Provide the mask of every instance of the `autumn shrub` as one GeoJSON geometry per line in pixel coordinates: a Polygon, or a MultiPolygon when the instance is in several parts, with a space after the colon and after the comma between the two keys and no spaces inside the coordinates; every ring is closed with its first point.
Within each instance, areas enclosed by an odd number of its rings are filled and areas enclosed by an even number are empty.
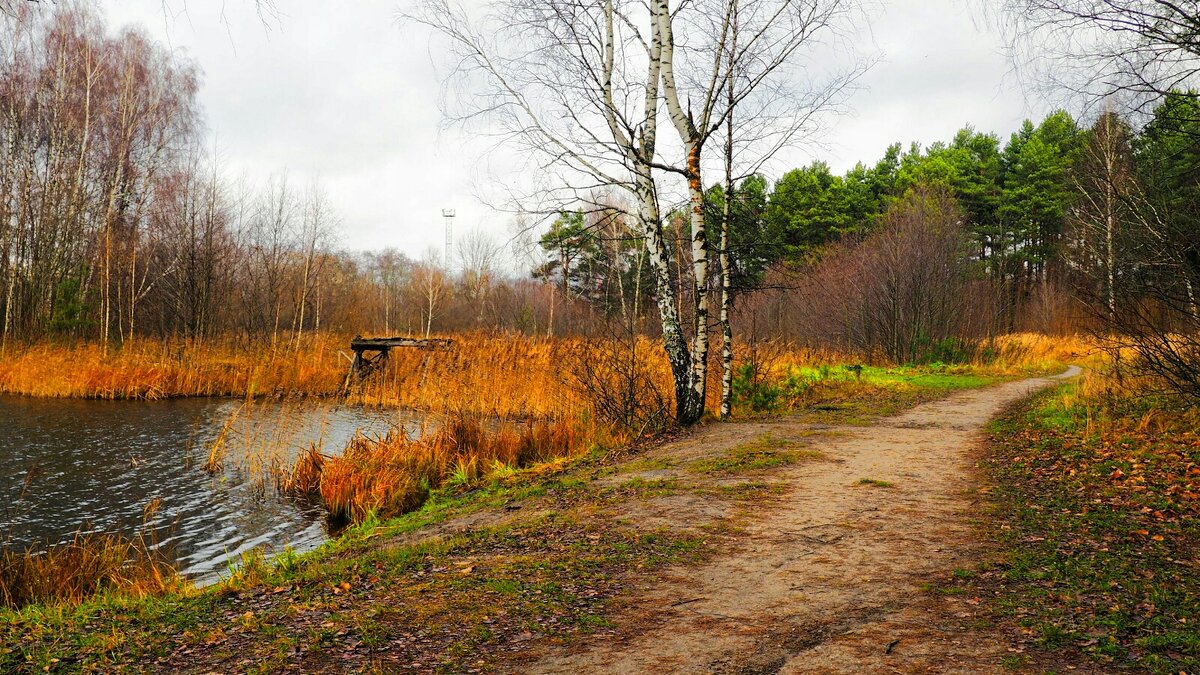
{"type": "Polygon", "coordinates": [[[969,357],[970,349],[957,348],[955,341],[979,337],[986,332],[987,316],[980,316],[980,280],[966,254],[970,246],[961,209],[952,195],[942,188],[917,186],[893,202],[880,219],[878,226],[860,241],[847,240],[829,248],[798,282],[796,292],[805,304],[804,335],[814,343],[844,345],[872,360],[882,358],[894,363],[920,363],[969,357]]]}
{"type": "Polygon", "coordinates": [[[672,385],[665,359],[661,355],[661,349],[643,337],[626,334],[576,343],[563,350],[565,388],[577,391],[591,414],[605,424],[631,438],[657,433],[671,422],[673,398],[666,394],[672,385]]]}
{"type": "Polygon", "coordinates": [[[470,484],[488,474],[524,467],[568,456],[580,449],[586,438],[578,423],[565,420],[538,420],[515,424],[490,421],[477,416],[459,415],[445,421],[440,427],[413,439],[402,430],[394,430],[383,436],[373,437],[358,435],[351,440],[340,455],[326,456],[311,447],[278,481],[281,490],[289,494],[315,496],[325,505],[334,520],[358,522],[369,516],[388,517],[414,510],[422,505],[431,491],[449,483],[470,484]]]}

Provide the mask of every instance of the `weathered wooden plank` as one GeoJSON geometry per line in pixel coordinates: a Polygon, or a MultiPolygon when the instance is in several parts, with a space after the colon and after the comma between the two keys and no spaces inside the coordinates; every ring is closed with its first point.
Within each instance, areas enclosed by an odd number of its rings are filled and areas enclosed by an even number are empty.
{"type": "Polygon", "coordinates": [[[357,335],[351,342],[350,347],[354,354],[344,387],[347,392],[351,381],[356,377],[360,378],[386,365],[390,350],[394,348],[414,348],[427,350],[448,348],[454,341],[447,339],[429,339],[402,337],[365,338],[357,335]]]}
{"type": "Polygon", "coordinates": [[[357,352],[366,351],[385,351],[391,348],[407,347],[427,349],[444,348],[452,345],[452,340],[431,338],[430,339],[399,337],[365,338],[360,336],[354,338],[351,343],[351,349],[357,352]]]}

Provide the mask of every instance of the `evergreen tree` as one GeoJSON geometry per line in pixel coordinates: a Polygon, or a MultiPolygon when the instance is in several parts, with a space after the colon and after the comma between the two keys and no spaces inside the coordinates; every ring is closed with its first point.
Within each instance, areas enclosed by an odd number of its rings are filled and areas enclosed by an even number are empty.
{"type": "Polygon", "coordinates": [[[1035,280],[1045,280],[1058,260],[1057,255],[1064,229],[1065,208],[1069,198],[1069,179],[1079,143],[1079,131],[1075,122],[1067,112],[1060,111],[1050,114],[1036,129],[1027,119],[1020,132],[1014,134],[1004,152],[1005,176],[999,212],[1002,225],[999,247],[1002,256],[1010,261],[1010,273],[1014,275],[1013,282],[1026,285],[1035,280]]]}
{"type": "Polygon", "coordinates": [[[823,162],[814,162],[811,166],[790,171],[777,181],[769,200],[766,216],[768,226],[783,247],[783,257],[789,260],[799,260],[814,253],[825,244],[854,228],[847,209],[845,183],[841,177],[832,175],[827,164],[823,162]]]}
{"type": "MultiPolygon", "coordinates": [[[[729,252],[731,267],[731,292],[738,293],[754,289],[759,285],[766,270],[784,254],[780,233],[769,226],[766,217],[768,205],[768,183],[764,176],[756,174],[747,177],[737,186],[731,208],[731,219],[729,233],[729,252]]],[[[718,223],[722,217],[725,197],[724,185],[714,185],[707,193],[706,202],[709,218],[718,223]]]]}

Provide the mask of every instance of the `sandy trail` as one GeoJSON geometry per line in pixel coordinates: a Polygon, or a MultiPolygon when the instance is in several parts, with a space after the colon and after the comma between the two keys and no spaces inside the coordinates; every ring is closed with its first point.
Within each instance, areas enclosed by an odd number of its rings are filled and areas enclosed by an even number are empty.
{"type": "MultiPolygon", "coordinates": [[[[1005,405],[1080,371],[1074,367],[1056,378],[1031,379],[953,395],[867,427],[845,427],[811,445],[831,460],[793,465],[774,475],[791,488],[786,500],[746,525],[745,545],[702,566],[683,569],[652,587],[616,620],[625,639],[586,642],[567,652],[550,653],[521,671],[547,673],[817,673],[1003,672],[1000,663],[1009,648],[978,630],[967,630],[976,618],[973,598],[940,596],[920,590],[923,584],[956,568],[968,566],[977,550],[970,523],[975,505],[970,452],[986,423],[1005,405]],[[890,487],[860,483],[864,478],[889,483],[890,487]]],[[[739,437],[738,425],[720,425],[701,440],[722,445],[721,433],[739,437]]],[[[799,433],[812,427],[796,423],[791,431],[799,433]]],[[[787,433],[789,422],[773,426],[787,433]]]]}

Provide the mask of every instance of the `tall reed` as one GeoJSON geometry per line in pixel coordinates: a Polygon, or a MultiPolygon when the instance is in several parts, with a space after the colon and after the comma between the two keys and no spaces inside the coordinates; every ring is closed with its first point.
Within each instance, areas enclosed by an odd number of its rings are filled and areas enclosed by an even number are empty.
{"type": "Polygon", "coordinates": [[[155,499],[144,507],[142,529],[133,537],[117,533],[92,533],[78,532],[71,542],[46,547],[44,551],[32,546],[24,550],[0,549],[0,606],[16,609],[32,604],[76,604],[101,593],[118,593],[129,596],[144,597],[184,587],[186,583],[176,571],[168,554],[157,546],[149,524],[161,502],[155,499]]]}
{"type": "Polygon", "coordinates": [[[289,470],[282,473],[277,484],[282,492],[318,497],[334,519],[356,522],[373,513],[384,518],[413,510],[424,502],[430,491],[451,481],[470,483],[490,472],[509,470],[567,456],[579,450],[587,435],[577,423],[565,420],[549,420],[491,426],[479,417],[459,415],[449,420],[432,432],[416,439],[409,438],[403,431],[393,431],[381,437],[355,436],[340,455],[326,457],[314,447],[305,452],[289,470]]]}

